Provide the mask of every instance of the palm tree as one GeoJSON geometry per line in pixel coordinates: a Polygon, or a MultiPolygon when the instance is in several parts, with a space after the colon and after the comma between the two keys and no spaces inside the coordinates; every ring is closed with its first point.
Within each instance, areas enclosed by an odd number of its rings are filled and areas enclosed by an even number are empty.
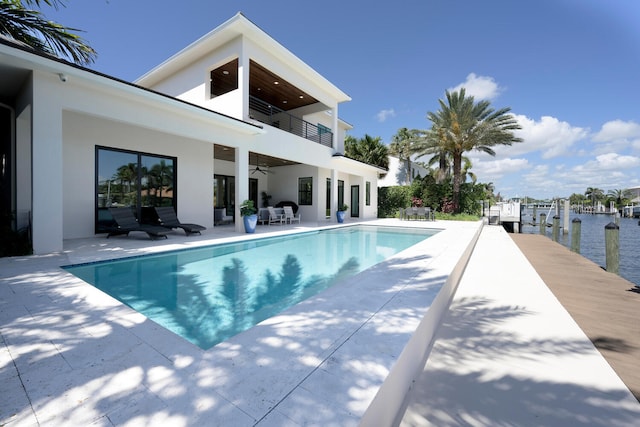
{"type": "Polygon", "coordinates": [[[607,192],[607,196],[613,199],[615,199],[616,205],[619,208],[624,204],[627,199],[629,199],[629,191],[626,189],[613,189],[615,190],[610,190],[607,192]]]}
{"type": "Polygon", "coordinates": [[[84,65],[94,62],[97,53],[81,37],[73,33],[81,30],[64,26],[46,19],[40,11],[25,8],[25,5],[41,7],[41,2],[56,8],[65,5],[63,0],[0,0],[0,35],[24,44],[40,52],[65,59],[69,59],[76,63],[84,65]]]}
{"type": "Polygon", "coordinates": [[[345,139],[345,153],[346,157],[383,168],[384,169],[388,169],[389,159],[388,160],[389,150],[385,144],[383,144],[380,137],[373,137],[367,134],[363,138],[357,139],[348,135],[345,139]]]}
{"type": "Polygon", "coordinates": [[[594,187],[588,187],[586,191],[585,192],[585,196],[588,197],[591,201],[592,206],[595,210],[596,201],[600,200],[602,199],[604,195],[604,191],[601,189],[594,187]]]}
{"type": "Polygon", "coordinates": [[[417,145],[418,140],[417,137],[421,131],[417,130],[410,130],[406,127],[398,130],[398,132],[392,137],[392,141],[389,147],[389,154],[397,156],[400,162],[405,162],[406,166],[405,168],[406,173],[405,184],[411,184],[412,178],[412,162],[411,158],[416,152],[418,150],[417,145]]]}
{"type": "Polygon", "coordinates": [[[510,145],[515,142],[522,142],[522,139],[514,136],[513,131],[521,129],[513,115],[509,114],[510,108],[503,108],[496,111],[490,106],[490,102],[485,100],[476,103],[473,96],[467,97],[464,88],[459,91],[450,92],[446,91],[447,102],[439,100],[440,110],[436,112],[429,112],[426,117],[432,122],[431,137],[437,142],[441,153],[448,153],[453,159],[453,196],[454,212],[459,213],[460,186],[462,181],[462,162],[464,153],[473,150],[478,150],[495,156],[494,145],[510,145]]]}

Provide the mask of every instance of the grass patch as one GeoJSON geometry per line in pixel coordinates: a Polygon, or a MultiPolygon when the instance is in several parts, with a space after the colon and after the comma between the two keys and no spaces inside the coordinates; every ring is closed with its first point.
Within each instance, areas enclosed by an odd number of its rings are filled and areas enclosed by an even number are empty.
{"type": "Polygon", "coordinates": [[[437,220],[443,220],[466,221],[476,221],[480,220],[480,217],[476,215],[466,214],[457,214],[437,212],[436,211],[435,216],[437,220]]]}

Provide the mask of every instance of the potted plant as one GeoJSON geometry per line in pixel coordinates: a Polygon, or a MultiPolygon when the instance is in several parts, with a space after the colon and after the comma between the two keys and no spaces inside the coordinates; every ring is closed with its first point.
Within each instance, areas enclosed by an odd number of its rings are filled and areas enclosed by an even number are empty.
{"type": "Polygon", "coordinates": [[[245,229],[246,233],[254,233],[256,228],[257,222],[258,220],[257,211],[252,200],[245,200],[240,207],[240,212],[243,219],[245,229]]]}
{"type": "Polygon", "coordinates": [[[340,207],[339,205],[337,212],[336,210],[336,215],[338,223],[343,223],[345,218],[346,212],[348,209],[348,205],[343,203],[340,207]]]}

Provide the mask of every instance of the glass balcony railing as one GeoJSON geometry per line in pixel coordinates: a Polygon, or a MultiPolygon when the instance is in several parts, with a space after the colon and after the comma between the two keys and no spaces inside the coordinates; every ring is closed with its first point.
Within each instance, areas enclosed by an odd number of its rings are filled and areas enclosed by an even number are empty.
{"type": "Polygon", "coordinates": [[[249,96],[249,107],[250,117],[258,121],[283,130],[328,147],[332,147],[333,136],[331,131],[323,127],[308,122],[298,117],[294,116],[279,108],[265,102],[255,97],[249,96]]]}

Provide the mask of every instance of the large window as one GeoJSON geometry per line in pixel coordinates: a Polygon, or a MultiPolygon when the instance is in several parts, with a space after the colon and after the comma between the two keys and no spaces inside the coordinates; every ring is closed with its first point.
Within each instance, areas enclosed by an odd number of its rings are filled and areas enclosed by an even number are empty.
{"type": "Polygon", "coordinates": [[[176,158],[130,151],[112,149],[104,147],[96,147],[96,205],[95,228],[96,233],[103,233],[113,226],[113,220],[107,208],[114,207],[126,207],[131,208],[141,223],[152,223],[156,221],[155,213],[152,207],[161,206],[176,206],[177,197],[176,192],[176,158]]]}
{"type": "Polygon", "coordinates": [[[344,181],[342,180],[338,180],[338,209],[342,207],[344,203],[344,181]]]}
{"type": "Polygon", "coordinates": [[[298,205],[312,205],[312,195],[313,179],[310,177],[305,177],[303,178],[299,178],[298,199],[298,205]]]}

